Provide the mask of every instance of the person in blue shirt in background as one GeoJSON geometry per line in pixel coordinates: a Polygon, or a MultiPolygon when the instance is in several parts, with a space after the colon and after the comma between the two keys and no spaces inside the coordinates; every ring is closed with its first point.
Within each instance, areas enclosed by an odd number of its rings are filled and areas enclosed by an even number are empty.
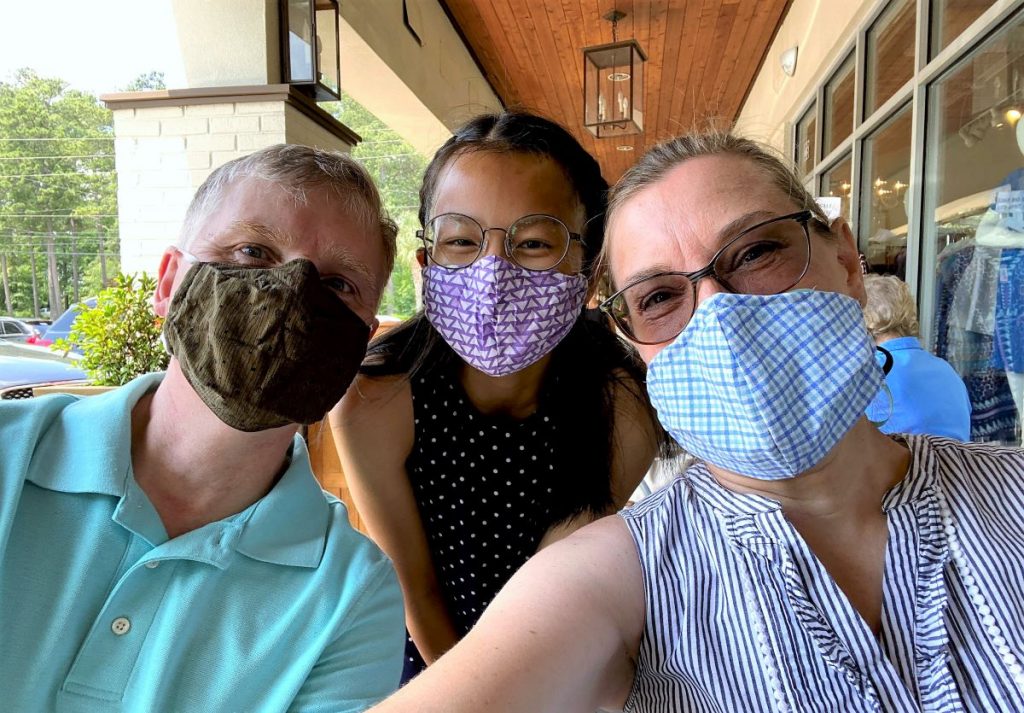
{"type": "Polygon", "coordinates": [[[396,232],[366,171],[345,155],[280,144],[220,166],[201,186],[187,212],[180,242],[163,253],[154,301],[172,357],[166,373],[147,374],[116,390],[84,399],[59,394],[0,406],[0,708],[12,711],[362,711],[397,687],[402,666],[404,619],[400,592],[391,563],[377,547],[350,527],[344,505],[318,487],[297,424],[316,422],[341,398],[356,373],[376,323],[375,312],[394,259],[396,232]]]}
{"type": "Polygon", "coordinates": [[[883,389],[869,406],[867,412],[868,418],[878,423],[882,432],[938,435],[969,442],[971,407],[966,386],[950,364],[926,351],[918,339],[919,327],[915,302],[906,283],[893,276],[868,275],[863,279],[868,301],[864,309],[866,323],[877,345],[892,356],[893,364],[885,380],[889,394],[883,389]]]}

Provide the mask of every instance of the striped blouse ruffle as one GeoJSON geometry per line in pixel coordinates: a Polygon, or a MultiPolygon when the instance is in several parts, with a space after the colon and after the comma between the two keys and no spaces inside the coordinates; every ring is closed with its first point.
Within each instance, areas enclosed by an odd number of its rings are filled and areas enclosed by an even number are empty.
{"type": "Polygon", "coordinates": [[[719,486],[703,465],[693,466],[677,481],[622,514],[639,550],[644,577],[647,617],[633,688],[625,706],[626,713],[741,711],[892,711],[897,712],[1024,711],[1024,451],[922,436],[906,436],[914,460],[907,476],[882,501],[889,523],[881,633],[876,637],[783,515],[777,502],[763,497],[733,493],[719,486]]]}

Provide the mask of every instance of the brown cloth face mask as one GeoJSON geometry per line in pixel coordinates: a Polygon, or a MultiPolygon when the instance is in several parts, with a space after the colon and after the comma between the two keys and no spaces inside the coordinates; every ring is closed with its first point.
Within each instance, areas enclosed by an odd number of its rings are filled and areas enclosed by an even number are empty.
{"type": "Polygon", "coordinates": [[[317,268],[309,260],[299,259],[274,268],[250,268],[218,263],[198,263],[187,272],[171,302],[164,330],[169,351],[177,358],[182,372],[205,404],[226,424],[241,431],[254,432],[294,423],[310,424],[320,420],[344,395],[365,355],[370,329],[336,294],[322,284],[317,268]]]}

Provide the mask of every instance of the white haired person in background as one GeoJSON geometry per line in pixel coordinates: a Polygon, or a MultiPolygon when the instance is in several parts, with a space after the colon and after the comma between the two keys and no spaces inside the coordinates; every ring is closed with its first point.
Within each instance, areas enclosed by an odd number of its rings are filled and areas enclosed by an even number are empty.
{"type": "Polygon", "coordinates": [[[867,416],[878,424],[882,433],[905,433],[943,436],[963,441],[970,440],[971,406],[966,386],[949,363],[925,350],[918,339],[919,329],[916,305],[906,283],[894,276],[868,275],[863,279],[867,300],[864,310],[866,324],[877,346],[892,356],[892,366],[885,379],[889,394],[883,390],[868,407],[867,416]]]}

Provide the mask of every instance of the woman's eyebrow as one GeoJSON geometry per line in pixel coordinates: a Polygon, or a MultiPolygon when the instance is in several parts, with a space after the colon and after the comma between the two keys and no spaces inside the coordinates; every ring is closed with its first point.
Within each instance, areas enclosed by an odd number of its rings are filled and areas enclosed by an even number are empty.
{"type": "Polygon", "coordinates": [[[748,228],[760,223],[780,216],[776,212],[765,210],[758,210],[749,212],[731,221],[723,227],[719,229],[717,236],[719,242],[723,243],[728,240],[735,237],[748,228]]]}
{"type": "Polygon", "coordinates": [[[634,273],[626,279],[621,281],[616,281],[616,288],[621,290],[625,286],[665,273],[674,272],[679,272],[667,265],[656,265],[634,273]],[[619,287],[620,283],[623,287],[619,287]]]}

